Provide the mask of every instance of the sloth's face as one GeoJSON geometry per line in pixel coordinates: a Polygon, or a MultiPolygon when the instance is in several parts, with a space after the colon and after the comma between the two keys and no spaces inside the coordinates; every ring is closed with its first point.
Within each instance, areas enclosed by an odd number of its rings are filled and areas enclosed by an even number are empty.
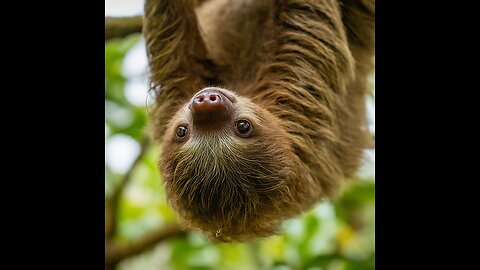
{"type": "Polygon", "coordinates": [[[205,88],[197,93],[172,119],[165,134],[160,162],[161,171],[170,203],[179,213],[184,220],[192,226],[214,233],[219,232],[225,236],[239,234],[246,226],[259,225],[255,228],[249,227],[250,230],[257,230],[259,234],[275,221],[267,220],[282,211],[282,204],[291,200],[288,183],[293,177],[293,153],[287,141],[285,131],[280,127],[279,120],[267,111],[254,104],[248,99],[238,96],[231,92],[220,88],[205,88]]]}

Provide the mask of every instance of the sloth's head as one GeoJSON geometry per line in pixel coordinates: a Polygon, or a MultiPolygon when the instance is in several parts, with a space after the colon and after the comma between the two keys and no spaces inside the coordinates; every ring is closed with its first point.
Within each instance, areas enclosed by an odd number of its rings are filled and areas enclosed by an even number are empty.
{"type": "Polygon", "coordinates": [[[286,138],[287,136],[278,119],[264,109],[256,105],[249,100],[224,89],[210,87],[197,92],[190,101],[181,108],[171,120],[164,136],[160,163],[169,201],[186,223],[193,227],[201,229],[220,241],[239,240],[254,235],[267,235],[272,233],[278,224],[278,219],[287,215],[287,211],[294,202],[292,186],[290,182],[295,179],[295,156],[286,138]]]}

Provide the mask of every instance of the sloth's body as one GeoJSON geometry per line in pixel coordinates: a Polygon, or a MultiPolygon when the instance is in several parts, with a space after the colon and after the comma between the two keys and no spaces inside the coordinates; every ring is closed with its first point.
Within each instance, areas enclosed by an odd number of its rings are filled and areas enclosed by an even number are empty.
{"type": "Polygon", "coordinates": [[[218,241],[245,240],[274,233],[281,222],[308,209],[320,200],[335,195],[344,180],[352,176],[360,164],[363,150],[368,142],[365,130],[365,97],[367,90],[367,76],[373,67],[374,3],[369,1],[282,0],[206,0],[195,10],[190,0],[162,1],[146,2],[145,30],[153,83],[159,87],[156,106],[153,112],[154,137],[162,143],[160,166],[169,201],[185,223],[192,227],[201,229],[218,241]]]}

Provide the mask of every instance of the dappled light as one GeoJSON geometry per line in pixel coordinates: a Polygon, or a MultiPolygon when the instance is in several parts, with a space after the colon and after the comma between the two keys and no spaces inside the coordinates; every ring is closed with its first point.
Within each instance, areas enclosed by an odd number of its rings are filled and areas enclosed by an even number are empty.
{"type": "MultiPolygon", "coordinates": [[[[159,232],[158,240],[134,255],[128,255],[118,263],[117,269],[128,270],[191,269],[323,269],[334,270],[361,269],[374,269],[375,248],[374,244],[375,162],[375,149],[365,151],[365,162],[358,174],[358,178],[348,183],[339,197],[319,203],[309,211],[296,218],[284,222],[278,235],[245,243],[216,244],[209,241],[200,232],[188,230],[184,233],[174,228],[167,232],[159,232]]],[[[144,40],[138,35],[132,35],[126,38],[107,42],[105,46],[105,74],[106,78],[105,101],[106,116],[105,121],[106,151],[105,174],[106,202],[108,203],[120,184],[125,183],[124,191],[119,193],[116,221],[117,226],[112,235],[111,241],[119,244],[140,242],[149,232],[153,235],[164,228],[177,223],[177,217],[167,202],[165,191],[158,170],[157,164],[159,147],[145,142],[148,129],[146,100],[148,95],[148,85],[146,81],[146,60],[142,59],[144,40]]],[[[374,121],[375,105],[374,94],[368,98],[368,113],[371,131],[374,135],[374,121]]]]}

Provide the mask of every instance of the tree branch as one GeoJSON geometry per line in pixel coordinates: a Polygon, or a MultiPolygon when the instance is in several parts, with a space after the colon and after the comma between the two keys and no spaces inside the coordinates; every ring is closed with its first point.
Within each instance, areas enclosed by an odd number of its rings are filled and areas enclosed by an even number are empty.
{"type": "Polygon", "coordinates": [[[150,144],[150,139],[148,136],[144,136],[140,142],[141,146],[140,152],[129,169],[123,177],[120,183],[116,187],[111,196],[106,203],[106,208],[105,215],[106,213],[105,224],[105,235],[106,239],[111,239],[115,234],[117,227],[117,220],[118,204],[121,197],[124,189],[130,180],[133,171],[142,158],[150,144]]]}
{"type": "Polygon", "coordinates": [[[134,17],[105,17],[105,41],[115,38],[121,38],[133,33],[142,33],[142,28],[143,16],[136,16],[134,17]]]}
{"type": "Polygon", "coordinates": [[[186,234],[177,224],[170,224],[150,233],[135,241],[130,243],[118,243],[106,242],[105,257],[105,263],[106,267],[110,266],[115,265],[122,260],[133,256],[141,253],[147,249],[153,247],[157,244],[170,238],[182,236],[186,234]]]}

